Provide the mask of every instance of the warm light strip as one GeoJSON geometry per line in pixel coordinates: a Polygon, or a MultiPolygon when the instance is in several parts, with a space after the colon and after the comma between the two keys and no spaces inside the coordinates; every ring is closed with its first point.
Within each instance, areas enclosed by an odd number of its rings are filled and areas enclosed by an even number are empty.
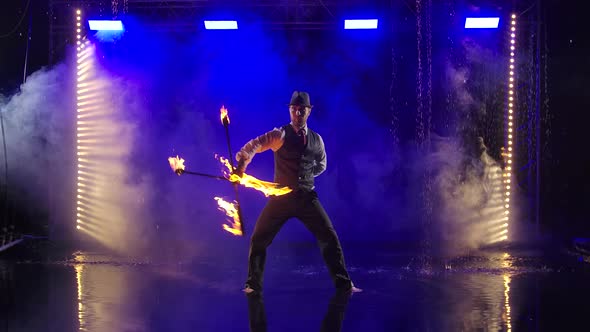
{"type": "Polygon", "coordinates": [[[81,113],[88,112],[92,111],[95,112],[99,110],[102,112],[99,112],[103,114],[105,113],[102,109],[102,107],[98,106],[90,106],[78,108],[77,111],[81,113]]]}
{"type": "Polygon", "coordinates": [[[89,48],[86,49],[78,53],[77,64],[83,65],[82,64],[87,58],[91,56],[91,49],[89,48]]]}
{"type": "Polygon", "coordinates": [[[492,233],[499,232],[497,231],[503,230],[508,227],[508,225],[507,223],[503,223],[501,224],[495,225],[487,229],[488,232],[492,233]]]}
{"type": "MultiPolygon", "coordinates": [[[[96,112],[91,112],[80,114],[77,115],[77,119],[94,118],[105,116],[105,112],[103,111],[94,111],[96,112]]],[[[99,109],[98,107],[97,109],[99,109]]],[[[81,111],[80,113],[82,113],[81,111]]]]}
{"type": "Polygon", "coordinates": [[[82,226],[79,224],[77,224],[77,229],[100,241],[104,241],[103,242],[107,240],[111,234],[106,233],[104,230],[90,230],[88,226],[86,225],[82,226]]]}
{"type": "MultiPolygon", "coordinates": [[[[81,43],[81,33],[82,29],[81,22],[81,9],[76,9],[76,19],[74,28],[76,33],[77,46],[77,77],[76,81],[78,81],[76,94],[77,96],[77,100],[82,100],[90,98],[92,96],[83,96],[80,90],[88,83],[81,82],[89,75],[87,74],[91,67],[91,63],[87,60],[91,54],[90,48],[86,48],[86,43],[81,43]]],[[[81,199],[87,200],[83,195],[77,194],[77,198],[76,211],[83,211],[82,207],[83,203],[81,199]]],[[[81,284],[80,280],[78,278],[79,304],[80,308],[79,313],[80,323],[82,323],[82,312],[81,307],[82,307],[80,290],[81,284]]],[[[77,181],[77,193],[81,193],[82,189],[85,185],[77,181]]],[[[80,220],[76,218],[76,229],[84,231],[80,224],[80,220]]],[[[81,154],[81,148],[79,144],[77,144],[76,149],[77,156],[81,154]]],[[[76,128],[77,136],[79,136],[79,129],[77,124],[76,128]]],[[[82,173],[78,164],[78,174],[82,174],[82,173]]],[[[80,105],[78,105],[77,112],[80,112],[80,105]]],[[[78,212],[76,216],[80,216],[78,212]]]]}
{"type": "Polygon", "coordinates": [[[79,145],[78,148],[79,150],[94,151],[92,150],[100,151],[104,149],[100,149],[95,146],[91,146],[79,145]]]}
{"type": "Polygon", "coordinates": [[[88,74],[88,72],[93,68],[89,65],[86,65],[82,67],[84,68],[79,68],[77,74],[80,78],[83,74],[88,74]]]}
{"type": "Polygon", "coordinates": [[[78,219],[80,219],[82,223],[87,223],[99,225],[104,225],[106,221],[107,222],[108,222],[107,218],[103,217],[99,217],[98,214],[94,214],[88,211],[79,211],[77,214],[78,219]]]}
{"type": "Polygon", "coordinates": [[[502,235],[502,236],[495,238],[491,239],[488,243],[490,244],[495,243],[502,241],[504,241],[508,239],[508,236],[506,235],[502,235]]]}
{"type": "Polygon", "coordinates": [[[108,142],[104,139],[79,139],[78,141],[77,139],[77,143],[82,144],[88,144],[92,145],[97,144],[104,144],[108,142]]]}
{"type": "Polygon", "coordinates": [[[94,186],[96,182],[91,180],[78,178],[77,183],[79,187],[85,187],[94,186]]]}
{"type": "MultiPolygon", "coordinates": [[[[94,213],[99,214],[101,211],[96,206],[92,206],[89,204],[79,201],[79,206],[76,211],[87,212],[91,214],[94,213]]],[[[87,198],[86,201],[89,201],[87,198]]]]}
{"type": "Polygon", "coordinates": [[[78,132],[77,137],[90,137],[97,136],[97,134],[93,133],[79,133],[78,132]]]}
{"type": "Polygon", "coordinates": [[[96,104],[101,102],[101,100],[97,98],[95,99],[86,101],[78,102],[77,105],[79,108],[86,105],[91,105],[96,104]]]}
{"type": "Polygon", "coordinates": [[[100,100],[104,97],[103,96],[100,91],[95,91],[94,93],[82,94],[78,94],[77,99],[79,101],[87,99],[96,98],[96,100],[100,100]]]}
{"type": "MultiPolygon", "coordinates": [[[[507,128],[506,132],[507,136],[507,149],[503,152],[505,153],[506,167],[503,175],[504,183],[504,191],[505,197],[504,204],[506,222],[509,223],[510,208],[509,199],[511,192],[511,183],[513,158],[514,155],[512,147],[513,143],[513,132],[514,120],[513,115],[515,106],[514,97],[516,95],[515,86],[515,70],[516,38],[516,14],[512,14],[511,17],[509,29],[510,44],[508,68],[509,77],[507,85],[508,93],[507,92],[508,104],[506,117],[507,119],[507,128]]],[[[505,240],[508,239],[508,230],[505,230],[501,240],[505,240]]]]}
{"type": "Polygon", "coordinates": [[[102,87],[97,85],[92,87],[82,89],[78,89],[78,94],[82,94],[93,91],[100,91],[102,87]]]}
{"type": "Polygon", "coordinates": [[[489,236],[490,239],[496,239],[500,238],[504,236],[507,236],[508,231],[509,230],[505,229],[504,230],[497,232],[489,236]]]}
{"type": "Polygon", "coordinates": [[[92,63],[91,61],[89,61],[82,63],[77,66],[77,70],[80,71],[90,67],[92,63]]]}
{"type": "Polygon", "coordinates": [[[98,180],[101,180],[96,177],[90,177],[86,175],[84,176],[79,176],[77,177],[77,181],[81,182],[92,183],[96,183],[100,181],[98,180]]]}
{"type": "Polygon", "coordinates": [[[94,222],[88,220],[82,217],[80,217],[76,220],[77,224],[82,225],[89,230],[98,233],[106,231],[102,228],[101,229],[101,225],[94,222]]]}

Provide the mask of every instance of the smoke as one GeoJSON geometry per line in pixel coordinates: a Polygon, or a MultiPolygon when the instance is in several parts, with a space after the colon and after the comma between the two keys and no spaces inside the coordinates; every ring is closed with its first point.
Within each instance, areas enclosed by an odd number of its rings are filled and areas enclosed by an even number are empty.
{"type": "Polygon", "coordinates": [[[433,193],[437,212],[435,219],[439,228],[437,234],[436,242],[441,244],[443,252],[451,254],[462,253],[489,244],[494,237],[494,230],[498,231],[499,221],[503,216],[502,191],[502,170],[499,163],[491,158],[482,143],[480,153],[476,155],[469,153],[462,142],[456,139],[433,136],[433,152],[427,156],[426,163],[434,179],[433,193]]]}
{"type": "Polygon", "coordinates": [[[77,232],[75,238],[87,243],[96,242],[123,253],[134,254],[144,249],[150,240],[148,223],[141,223],[145,218],[145,204],[150,202],[151,183],[148,177],[139,176],[133,170],[130,161],[138,130],[131,115],[137,113],[141,106],[136,87],[128,81],[113,76],[97,69],[92,81],[93,86],[99,93],[99,116],[87,119],[76,119],[75,89],[70,78],[75,74],[70,65],[60,64],[50,68],[44,68],[30,75],[15,95],[0,98],[4,123],[7,152],[2,161],[1,188],[7,190],[8,208],[0,214],[17,233],[31,233],[35,235],[48,235],[53,239],[72,240],[78,218],[82,222],[83,232],[77,232]],[[76,120],[85,120],[95,131],[91,137],[76,137],[76,120]],[[76,155],[76,140],[91,138],[82,151],[90,155],[76,155]],[[77,158],[86,158],[81,174],[77,170],[77,158]],[[83,211],[76,211],[76,195],[82,203],[83,211]],[[8,182],[4,177],[4,161],[8,164],[8,182]],[[77,181],[81,176],[88,182],[77,181]]]}
{"type": "Polygon", "coordinates": [[[450,84],[452,86],[452,90],[455,96],[457,103],[461,108],[458,110],[466,110],[470,107],[477,104],[477,102],[467,88],[468,84],[469,73],[467,68],[456,68],[449,63],[447,63],[446,74],[447,72],[447,80],[450,84]]]}
{"type": "Polygon", "coordinates": [[[71,112],[72,108],[71,94],[63,93],[71,88],[65,79],[69,70],[66,65],[58,65],[52,68],[44,68],[32,74],[14,95],[0,98],[0,109],[3,117],[7,150],[6,155],[2,154],[2,176],[0,180],[2,187],[8,193],[8,205],[6,210],[0,213],[9,225],[14,225],[17,231],[30,232],[40,235],[46,235],[49,215],[66,216],[67,202],[71,202],[71,176],[73,168],[71,112]],[[6,170],[8,174],[8,180],[4,176],[6,170]],[[4,169],[7,163],[8,169],[4,169]]]}
{"type": "MultiPolygon", "coordinates": [[[[501,163],[492,157],[500,153],[492,153],[487,145],[491,143],[493,148],[498,148],[498,137],[493,136],[497,131],[486,130],[493,114],[486,114],[486,96],[494,95],[487,91],[501,82],[477,82],[481,78],[490,76],[486,73],[491,70],[497,70],[499,60],[494,61],[490,51],[469,40],[464,40],[462,44],[465,52],[466,64],[460,65],[446,62],[446,80],[453,97],[451,113],[455,114],[455,134],[450,137],[443,137],[431,134],[431,151],[423,161],[433,181],[432,192],[435,212],[433,217],[437,228],[436,232],[432,232],[434,243],[439,243],[441,251],[450,254],[460,254],[497,241],[502,235],[501,230],[504,223],[502,169],[501,163]]],[[[495,117],[502,116],[501,110],[495,117]]]]}
{"type": "MultiPolygon", "coordinates": [[[[138,170],[131,161],[139,130],[134,117],[143,110],[138,86],[129,80],[117,77],[99,68],[94,68],[94,76],[89,81],[89,88],[96,87],[100,89],[94,104],[99,114],[86,118],[78,124],[79,133],[87,134],[81,128],[90,128],[89,136],[78,136],[81,155],[77,155],[82,173],[78,174],[78,199],[82,204],[78,208],[78,217],[86,233],[108,247],[122,253],[132,255],[141,253],[150,246],[152,229],[145,209],[151,201],[152,186],[150,177],[138,170]]],[[[81,111],[80,115],[87,114],[81,111]]]]}

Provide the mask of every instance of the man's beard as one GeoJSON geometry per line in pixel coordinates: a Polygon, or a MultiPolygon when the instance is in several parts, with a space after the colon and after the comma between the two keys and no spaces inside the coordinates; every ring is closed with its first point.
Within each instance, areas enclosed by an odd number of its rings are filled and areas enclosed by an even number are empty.
{"type": "Polygon", "coordinates": [[[292,122],[296,125],[301,126],[303,126],[305,123],[305,119],[303,118],[293,118],[292,122]]]}

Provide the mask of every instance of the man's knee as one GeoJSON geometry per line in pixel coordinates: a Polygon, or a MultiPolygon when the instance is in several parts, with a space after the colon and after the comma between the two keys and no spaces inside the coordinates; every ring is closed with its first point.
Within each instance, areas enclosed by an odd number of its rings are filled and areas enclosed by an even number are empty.
{"type": "Polygon", "coordinates": [[[258,234],[253,234],[250,239],[250,246],[251,250],[256,251],[264,250],[270,245],[271,241],[270,241],[266,238],[265,237],[258,234]]]}
{"type": "Polygon", "coordinates": [[[321,232],[324,236],[326,238],[330,241],[334,241],[338,242],[338,236],[336,230],[330,225],[331,226],[327,227],[321,232]]]}
{"type": "Polygon", "coordinates": [[[333,229],[325,231],[320,234],[319,234],[317,239],[320,246],[325,247],[340,247],[340,245],[338,237],[336,233],[333,229]]]}

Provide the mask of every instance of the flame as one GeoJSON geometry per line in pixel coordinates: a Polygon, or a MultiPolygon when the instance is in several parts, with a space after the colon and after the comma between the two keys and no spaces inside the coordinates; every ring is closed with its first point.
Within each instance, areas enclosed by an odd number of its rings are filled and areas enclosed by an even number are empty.
{"type": "Polygon", "coordinates": [[[231,203],[226,201],[220,197],[214,197],[218,204],[219,210],[225,212],[227,216],[231,218],[227,220],[228,224],[223,224],[223,229],[232,234],[238,236],[242,236],[243,234],[241,230],[241,223],[236,205],[238,203],[231,203]]]}
{"type": "Polygon", "coordinates": [[[170,166],[174,172],[180,175],[181,172],[185,170],[184,159],[178,157],[178,155],[175,157],[169,157],[168,159],[170,166]]]}
{"type": "Polygon", "coordinates": [[[284,195],[291,192],[293,190],[291,188],[272,182],[263,181],[245,173],[241,177],[235,174],[231,174],[233,168],[230,163],[227,159],[220,156],[216,156],[223,165],[228,169],[230,173],[224,172],[226,176],[229,176],[229,181],[239,183],[246,187],[252,188],[261,192],[267,197],[271,195],[275,196],[279,196],[284,195]]]}
{"type": "Polygon", "coordinates": [[[225,124],[224,119],[226,119],[228,125],[230,122],[228,114],[228,111],[223,105],[220,110],[220,117],[222,124],[226,125],[225,124]]]}

